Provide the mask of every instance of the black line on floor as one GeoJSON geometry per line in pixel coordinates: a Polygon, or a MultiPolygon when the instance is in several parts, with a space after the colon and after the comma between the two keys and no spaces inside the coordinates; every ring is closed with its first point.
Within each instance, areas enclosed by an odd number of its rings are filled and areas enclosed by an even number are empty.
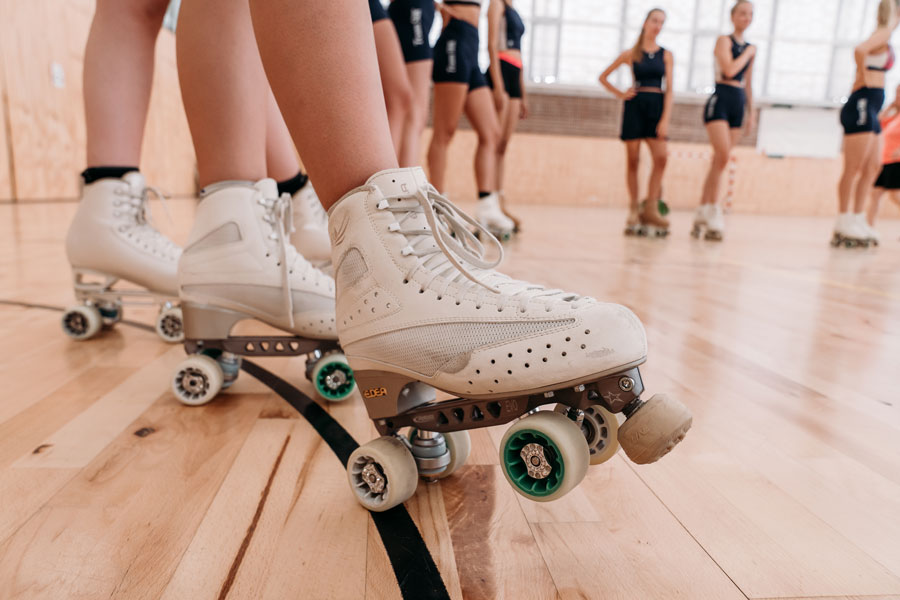
{"type": "MultiPolygon", "coordinates": [[[[415,523],[404,506],[400,505],[386,512],[370,512],[393,568],[403,600],[449,600],[449,596],[439,571],[415,523]]],[[[359,445],[351,435],[328,413],[317,403],[290,384],[267,370],[248,360],[242,360],[242,369],[266,385],[286,401],[311,424],[345,467],[351,454],[359,445]]],[[[0,300],[0,305],[17,306],[63,312],[65,308],[10,300],[0,300]]],[[[123,324],[153,332],[155,328],[146,324],[132,321],[122,321],[123,324]]]]}
{"type": "MultiPolygon", "coordinates": [[[[405,600],[432,599],[439,600],[449,599],[449,595],[436,565],[417,527],[404,506],[400,505],[388,511],[370,513],[377,528],[395,574],[402,596],[405,600]]],[[[360,445],[341,425],[316,402],[279,377],[248,360],[242,360],[242,369],[266,385],[286,401],[312,425],[345,467],[351,453],[360,445]]]]}

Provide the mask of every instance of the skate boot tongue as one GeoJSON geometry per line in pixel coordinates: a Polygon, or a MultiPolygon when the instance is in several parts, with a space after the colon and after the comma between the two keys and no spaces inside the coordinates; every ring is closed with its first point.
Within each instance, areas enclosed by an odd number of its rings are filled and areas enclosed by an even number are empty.
{"type": "Polygon", "coordinates": [[[263,194],[265,198],[275,199],[279,197],[277,182],[273,179],[268,178],[257,181],[252,185],[255,188],[263,194]]]}
{"type": "Polygon", "coordinates": [[[132,196],[139,197],[143,196],[147,187],[145,177],[139,171],[130,171],[123,176],[122,180],[127,183],[130,189],[130,193],[132,196]]]}

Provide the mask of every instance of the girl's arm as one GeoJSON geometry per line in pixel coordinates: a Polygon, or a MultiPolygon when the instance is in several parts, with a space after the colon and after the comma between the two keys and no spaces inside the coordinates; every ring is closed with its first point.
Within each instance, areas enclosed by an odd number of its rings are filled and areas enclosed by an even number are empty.
{"type": "Polygon", "coordinates": [[[624,92],[610,83],[608,78],[618,68],[623,65],[631,64],[633,58],[632,51],[629,49],[620,54],[613,63],[608,66],[599,77],[599,82],[611,93],[616,97],[622,100],[628,100],[634,97],[636,93],[633,87],[624,92]]]}
{"type": "Polygon", "coordinates": [[[752,83],[753,79],[753,74],[754,66],[752,62],[745,75],[745,84],[746,106],[747,115],[746,118],[746,127],[745,132],[748,133],[755,127],[756,115],[754,108],[752,83]]]}
{"type": "Polygon", "coordinates": [[[490,60],[489,75],[493,84],[493,92],[495,107],[498,112],[502,111],[505,98],[504,84],[499,60],[500,24],[502,19],[504,7],[502,5],[504,0],[491,0],[488,11],[488,47],[490,60]]]}
{"type": "Polygon", "coordinates": [[[731,80],[752,61],[756,54],[756,46],[752,45],[748,46],[744,52],[737,58],[732,57],[730,41],[730,36],[720,36],[717,40],[714,52],[715,58],[720,68],[721,73],[726,79],[731,80]]]}
{"type": "Polygon", "coordinates": [[[657,129],[657,134],[660,139],[665,139],[667,136],[671,113],[674,100],[674,85],[673,81],[674,61],[673,54],[667,50],[664,53],[665,75],[666,87],[664,93],[664,105],[662,114],[657,129]]]}

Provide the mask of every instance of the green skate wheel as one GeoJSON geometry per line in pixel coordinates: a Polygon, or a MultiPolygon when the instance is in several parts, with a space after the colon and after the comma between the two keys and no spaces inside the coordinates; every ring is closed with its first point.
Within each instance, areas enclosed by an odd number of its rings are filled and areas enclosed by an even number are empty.
{"type": "Polygon", "coordinates": [[[67,309],[63,314],[61,323],[64,331],[69,337],[79,341],[87,340],[97,334],[100,330],[103,324],[103,318],[99,310],[95,306],[80,305],[67,309]]]}
{"type": "Polygon", "coordinates": [[[311,374],[311,379],[318,394],[324,399],[331,402],[339,402],[348,398],[356,388],[355,378],[345,356],[341,353],[336,352],[325,355],[316,362],[311,374]]]}
{"type": "Polygon", "coordinates": [[[188,357],[177,367],[172,382],[172,389],[177,399],[185,405],[194,406],[199,406],[209,403],[219,392],[222,388],[224,377],[223,369],[214,358],[203,354],[196,354],[188,357]]]}
{"type": "Polygon", "coordinates": [[[670,210],[667,204],[661,198],[658,202],[658,210],[661,216],[666,216],[669,212],[670,210]]]}
{"type": "Polygon", "coordinates": [[[590,453],[586,439],[580,428],[572,421],[560,413],[545,411],[524,417],[511,426],[502,439],[500,446],[500,462],[503,473],[514,490],[529,499],[542,502],[560,498],[577,486],[585,476],[590,460],[590,453]]]}
{"type": "Polygon", "coordinates": [[[359,503],[369,511],[382,512],[401,504],[413,496],[418,485],[418,472],[415,460],[405,443],[392,436],[385,436],[371,441],[359,447],[350,455],[347,465],[347,471],[349,483],[359,503]]]}

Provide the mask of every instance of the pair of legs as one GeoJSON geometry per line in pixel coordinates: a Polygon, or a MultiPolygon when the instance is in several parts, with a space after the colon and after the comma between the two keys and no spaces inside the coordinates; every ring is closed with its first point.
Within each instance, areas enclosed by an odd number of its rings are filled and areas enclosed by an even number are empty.
{"type": "Polygon", "coordinates": [[[418,163],[419,138],[427,120],[427,108],[431,67],[431,61],[421,61],[414,63],[405,63],[398,35],[393,22],[389,19],[381,19],[373,23],[375,44],[391,137],[399,162],[401,166],[412,166],[418,163]]]}
{"type": "MultiPolygon", "coordinates": [[[[867,197],[872,189],[879,172],[882,140],[880,135],[870,132],[844,134],[844,169],[838,185],[839,209],[840,214],[849,212],[852,208],[854,213],[860,213],[864,211],[867,197]]],[[[869,223],[874,222],[874,214],[870,209],[869,223]]]]}
{"type": "Polygon", "coordinates": [[[736,146],[741,134],[741,128],[730,128],[728,122],[724,120],[715,120],[706,124],[707,131],[713,150],[713,155],[710,166],[704,185],[701,200],[701,205],[708,204],[716,204],[718,200],[721,177],[728,165],[732,149],[736,146]]]}
{"type": "Polygon", "coordinates": [[[498,140],[496,155],[496,190],[502,190],[505,172],[505,161],[507,148],[510,140],[517,127],[519,121],[522,108],[522,102],[520,98],[511,98],[507,96],[507,101],[498,113],[498,118],[500,130],[500,136],[498,140]]]}
{"type": "MultiPolygon", "coordinates": [[[[84,93],[87,130],[87,166],[139,166],[145,125],[152,87],[156,42],[169,0],[98,0],[85,52],[84,93]]],[[[286,180],[296,175],[300,168],[288,131],[272,95],[268,93],[265,111],[265,144],[260,155],[267,165],[267,175],[277,180],[286,180]]]]}
{"type": "Polygon", "coordinates": [[[428,153],[429,176],[432,183],[440,192],[444,189],[448,148],[457,128],[460,116],[464,112],[478,135],[478,144],[474,161],[474,167],[477,186],[480,192],[492,192],[497,190],[497,149],[501,134],[500,127],[489,87],[481,87],[471,91],[466,83],[441,82],[434,85],[434,111],[433,134],[428,153]]]}
{"type": "MultiPolygon", "coordinates": [[[[663,139],[653,138],[644,139],[650,149],[653,165],[648,184],[647,200],[659,200],[661,196],[662,181],[667,163],[668,156],[667,141],[663,139]]],[[[630,204],[630,210],[632,214],[638,213],[639,197],[639,190],[638,175],[640,160],[640,146],[642,140],[625,140],[626,156],[626,182],[630,204]]]]}

